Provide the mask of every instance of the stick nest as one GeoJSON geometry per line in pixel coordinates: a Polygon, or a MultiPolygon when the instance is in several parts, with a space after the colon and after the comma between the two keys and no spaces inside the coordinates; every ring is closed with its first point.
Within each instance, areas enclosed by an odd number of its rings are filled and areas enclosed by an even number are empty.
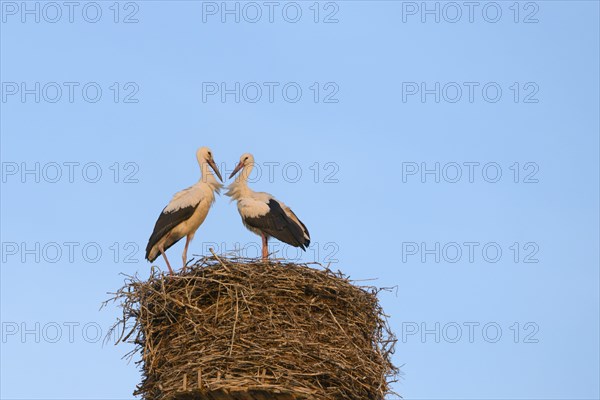
{"type": "Polygon", "coordinates": [[[166,276],[154,270],[146,282],[130,276],[114,298],[122,306],[123,316],[112,329],[120,331],[119,341],[133,343],[136,347],[129,355],[140,352],[143,379],[134,393],[148,400],[169,399],[249,399],[382,400],[390,391],[390,383],[395,381],[398,371],[391,361],[395,340],[377,298],[379,289],[354,285],[349,279],[339,272],[290,263],[213,256],[205,258],[174,276],[166,276]]]}

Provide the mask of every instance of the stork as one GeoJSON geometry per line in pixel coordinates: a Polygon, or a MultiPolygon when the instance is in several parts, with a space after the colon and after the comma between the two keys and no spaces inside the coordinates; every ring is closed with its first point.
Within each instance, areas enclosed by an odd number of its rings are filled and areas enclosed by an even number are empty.
{"type": "Polygon", "coordinates": [[[159,254],[163,256],[171,275],[173,275],[173,270],[164,252],[185,236],[186,241],[182,257],[184,267],[186,265],[188,247],[194,236],[196,231],[204,221],[215,199],[215,192],[218,194],[223,185],[215,179],[212,170],[222,182],[222,178],[213,158],[211,150],[207,147],[200,147],[196,153],[197,160],[201,170],[201,178],[196,184],[175,194],[169,203],[162,211],[157,220],[153,231],[149,239],[146,249],[146,259],[151,262],[155,261],[159,254]]]}
{"type": "Polygon", "coordinates": [[[244,225],[248,229],[262,238],[262,260],[268,260],[268,240],[271,236],[290,245],[306,250],[310,243],[310,236],[306,227],[288,206],[274,198],[271,194],[263,192],[255,192],[248,187],[247,181],[254,166],[254,158],[252,154],[246,153],[240,157],[239,162],[231,174],[229,180],[241,170],[240,176],[229,186],[226,195],[237,201],[237,206],[244,225]]]}

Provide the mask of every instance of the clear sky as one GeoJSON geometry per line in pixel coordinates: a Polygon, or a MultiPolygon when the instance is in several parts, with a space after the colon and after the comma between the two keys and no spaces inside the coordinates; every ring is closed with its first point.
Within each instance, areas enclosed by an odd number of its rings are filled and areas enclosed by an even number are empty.
{"type": "MultiPolygon", "coordinates": [[[[326,263],[367,284],[396,288],[380,297],[399,340],[394,359],[405,375],[393,388],[407,399],[597,399],[599,395],[599,9],[597,1],[477,2],[471,3],[370,1],[241,3],[232,2],[166,1],[45,3],[1,1],[1,12],[1,322],[1,397],[8,399],[129,399],[140,378],[135,365],[120,358],[132,347],[105,345],[99,339],[119,314],[115,306],[99,310],[100,304],[124,282],[121,273],[147,276],[150,268],[142,254],[158,214],[175,192],[195,183],[200,175],[194,152],[203,144],[211,147],[225,177],[243,152],[252,152],[261,169],[251,187],[272,193],[290,205],[311,231],[313,246],[299,259],[326,263]]],[[[258,254],[259,239],[243,227],[234,204],[221,195],[190,246],[190,254],[207,254],[211,245],[221,252],[239,248],[249,256],[258,254]]],[[[169,251],[173,264],[180,266],[181,242],[169,251]]],[[[295,258],[295,249],[279,247],[279,254],[295,258]]]]}

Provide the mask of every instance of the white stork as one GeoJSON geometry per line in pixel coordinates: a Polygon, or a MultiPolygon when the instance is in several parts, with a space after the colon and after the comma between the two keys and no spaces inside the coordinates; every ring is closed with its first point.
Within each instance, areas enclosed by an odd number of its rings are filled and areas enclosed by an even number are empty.
{"type": "Polygon", "coordinates": [[[184,267],[186,263],[188,247],[198,228],[204,221],[215,198],[215,192],[219,193],[223,185],[216,180],[210,167],[222,182],[222,178],[213,158],[212,153],[208,147],[202,147],[197,150],[196,155],[201,171],[201,178],[196,184],[175,194],[169,203],[160,214],[146,248],[146,259],[151,262],[155,261],[159,254],[162,254],[172,276],[173,271],[166,256],[165,251],[185,236],[186,242],[182,257],[184,267]]]}
{"type": "Polygon", "coordinates": [[[304,250],[310,245],[310,236],[306,227],[288,206],[274,198],[271,194],[263,192],[255,192],[248,187],[247,181],[254,166],[254,158],[252,154],[246,153],[240,157],[239,162],[229,177],[231,179],[238,171],[242,170],[240,176],[229,186],[226,195],[237,201],[237,206],[243,223],[248,229],[262,238],[262,256],[264,260],[268,259],[268,237],[274,237],[279,240],[295,247],[299,247],[304,250]]]}

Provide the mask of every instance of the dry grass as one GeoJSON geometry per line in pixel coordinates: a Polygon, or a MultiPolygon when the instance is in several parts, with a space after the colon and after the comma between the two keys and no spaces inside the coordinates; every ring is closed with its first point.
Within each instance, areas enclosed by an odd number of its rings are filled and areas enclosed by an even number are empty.
{"type": "Polygon", "coordinates": [[[357,286],[344,276],[327,269],[274,261],[267,263],[253,259],[214,257],[207,257],[173,277],[153,271],[147,282],[131,276],[112,299],[120,303],[124,314],[115,327],[121,335],[119,340],[135,344],[136,348],[130,354],[140,351],[143,379],[134,394],[149,400],[168,399],[258,399],[382,400],[390,390],[390,383],[396,378],[398,371],[390,361],[396,339],[390,331],[377,298],[378,290],[374,288],[357,286]]]}

